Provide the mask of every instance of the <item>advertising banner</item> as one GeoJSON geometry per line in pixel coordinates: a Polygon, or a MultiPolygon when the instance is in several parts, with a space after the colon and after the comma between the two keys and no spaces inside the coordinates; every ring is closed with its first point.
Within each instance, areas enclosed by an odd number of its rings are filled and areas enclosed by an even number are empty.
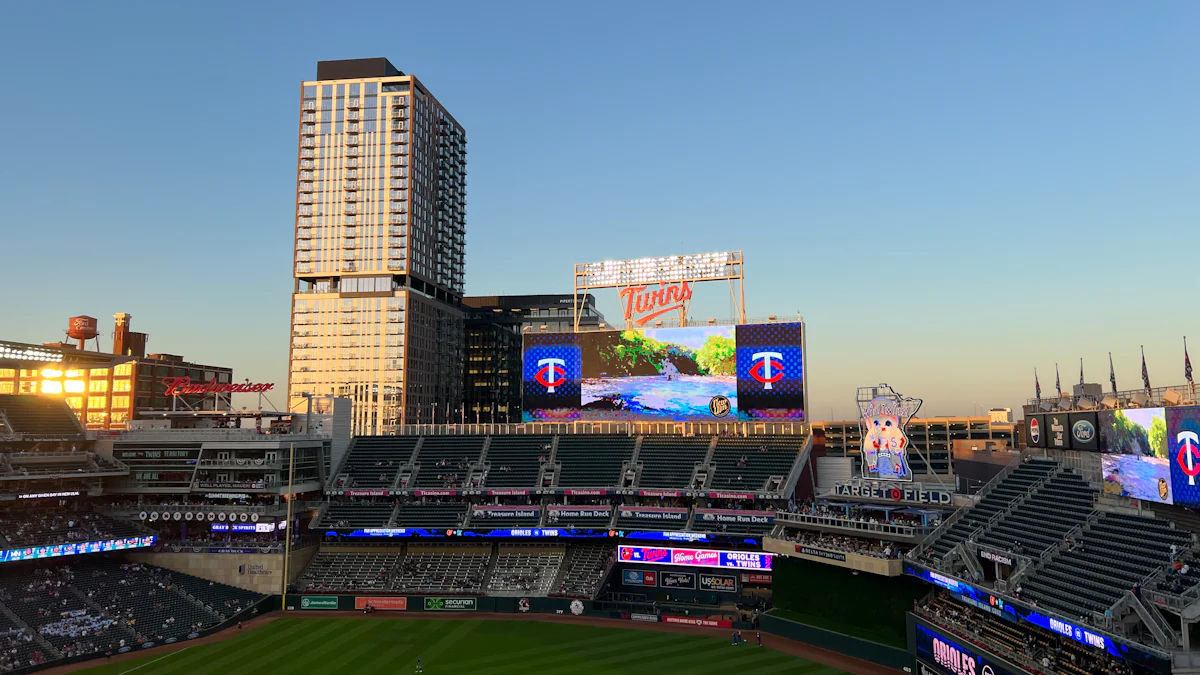
{"type": "Polygon", "coordinates": [[[424,609],[427,611],[476,611],[477,607],[477,599],[473,597],[424,597],[424,609]]]}
{"type": "Polygon", "coordinates": [[[804,421],[805,394],[803,352],[803,326],[799,323],[781,323],[601,331],[574,334],[528,333],[523,336],[523,418],[526,422],[563,420],[644,421],[804,421]]]}
{"type": "Polygon", "coordinates": [[[627,569],[622,571],[622,581],[625,586],[657,586],[657,573],[653,571],[635,570],[627,569]]]}
{"type": "Polygon", "coordinates": [[[662,572],[661,585],[663,588],[696,589],[696,574],[689,572],[662,572]]]}
{"type": "Polygon", "coordinates": [[[618,560],[622,562],[636,562],[683,566],[767,570],[771,569],[772,554],[763,552],[755,552],[690,549],[663,547],[633,546],[620,545],[618,549],[618,560]]]}
{"type": "Polygon", "coordinates": [[[1097,452],[1100,448],[1098,415],[1094,412],[1069,413],[1068,420],[1070,427],[1070,438],[1071,450],[1097,452]]]}
{"type": "Polygon", "coordinates": [[[713,524],[754,525],[766,525],[773,524],[775,519],[774,511],[750,511],[715,509],[696,509],[696,517],[698,522],[713,524]]]}
{"type": "Polygon", "coordinates": [[[1017,675],[1023,671],[1006,663],[968,643],[928,626],[923,621],[918,621],[915,626],[915,647],[916,655],[921,662],[939,675],[1017,675]]]}
{"type": "Polygon", "coordinates": [[[1026,442],[1028,447],[1042,448],[1047,447],[1046,442],[1046,426],[1045,415],[1039,414],[1035,414],[1027,417],[1024,421],[1026,436],[1026,442]]]}
{"type": "Polygon", "coordinates": [[[338,610],[338,596],[302,596],[301,600],[300,609],[305,610],[338,610]]]}
{"type": "Polygon", "coordinates": [[[827,550],[799,544],[795,544],[795,548],[796,552],[805,555],[841,562],[847,562],[846,554],[841,552],[827,550]]]}
{"type": "Polygon", "coordinates": [[[407,611],[407,597],[373,597],[355,597],[355,609],[360,611],[367,609],[368,606],[379,611],[407,611]]]}
{"type": "Polygon", "coordinates": [[[150,547],[154,546],[157,541],[156,536],[143,536],[118,539],[88,542],[79,542],[67,544],[29,547],[0,551],[0,563],[49,558],[150,547]]]}
{"type": "Polygon", "coordinates": [[[662,507],[622,507],[619,512],[619,518],[653,521],[685,522],[688,517],[688,508],[662,507]]]}
{"type": "Polygon", "coordinates": [[[591,508],[575,507],[558,507],[550,506],[548,509],[548,517],[553,521],[556,519],[560,520],[578,518],[606,518],[611,517],[611,507],[595,507],[591,508]]]}
{"type": "Polygon", "coordinates": [[[677,616],[665,615],[660,618],[663,623],[719,628],[732,628],[732,622],[725,620],[717,620],[687,617],[685,616],[677,616]]]}
{"type": "Polygon", "coordinates": [[[1046,447],[1061,449],[1070,449],[1070,443],[1069,431],[1070,425],[1068,413],[1062,412],[1058,413],[1051,413],[1046,415],[1047,433],[1047,443],[1046,447]]]}
{"type": "Polygon", "coordinates": [[[743,584],[763,584],[770,585],[772,582],[772,575],[768,574],[748,573],[741,573],[741,580],[743,584]]]}
{"type": "Polygon", "coordinates": [[[474,506],[472,510],[472,519],[505,518],[534,518],[540,516],[540,508],[535,506],[508,507],[492,506],[474,506]]]}
{"type": "Polygon", "coordinates": [[[737,588],[736,577],[729,575],[718,575],[701,573],[699,576],[699,586],[701,590],[714,591],[728,593],[737,593],[737,588]]]}
{"type": "Polygon", "coordinates": [[[918,484],[890,484],[886,482],[874,481],[861,481],[835,485],[835,492],[837,496],[927,504],[951,505],[953,499],[952,491],[939,489],[925,489],[918,484]]]}

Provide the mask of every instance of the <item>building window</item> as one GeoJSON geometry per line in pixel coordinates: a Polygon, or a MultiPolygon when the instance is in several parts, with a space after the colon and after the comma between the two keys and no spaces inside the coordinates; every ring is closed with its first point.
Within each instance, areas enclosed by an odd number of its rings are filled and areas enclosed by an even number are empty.
{"type": "Polygon", "coordinates": [[[101,377],[106,378],[109,373],[109,369],[105,368],[98,368],[89,370],[90,377],[94,378],[101,377]]]}
{"type": "Polygon", "coordinates": [[[102,393],[108,391],[108,384],[107,380],[92,380],[89,383],[88,391],[94,393],[102,393]]]}
{"type": "Polygon", "coordinates": [[[112,396],[112,408],[117,409],[128,409],[130,404],[130,396],[112,396]]]}
{"type": "Polygon", "coordinates": [[[127,379],[121,380],[114,380],[113,383],[112,391],[117,392],[127,392],[131,391],[132,381],[127,379]]]}
{"type": "Polygon", "coordinates": [[[12,378],[16,377],[16,369],[0,369],[0,378],[12,378]]]}
{"type": "Polygon", "coordinates": [[[119,376],[128,376],[132,375],[133,369],[133,363],[126,363],[118,365],[113,369],[114,375],[119,376]]]}
{"type": "Polygon", "coordinates": [[[106,422],[107,413],[101,412],[93,412],[87,414],[87,423],[90,425],[102,425],[106,422]]]}
{"type": "Polygon", "coordinates": [[[69,397],[65,400],[73,410],[78,411],[83,408],[83,397],[69,397]]]}
{"type": "Polygon", "coordinates": [[[107,408],[107,398],[104,396],[88,396],[88,408],[92,410],[101,410],[107,408]]]}
{"type": "Polygon", "coordinates": [[[14,383],[10,382],[0,382],[0,394],[10,394],[14,393],[14,383]]]}
{"type": "Polygon", "coordinates": [[[128,413],[124,412],[113,412],[111,416],[111,423],[116,424],[124,424],[128,419],[128,413]]]}

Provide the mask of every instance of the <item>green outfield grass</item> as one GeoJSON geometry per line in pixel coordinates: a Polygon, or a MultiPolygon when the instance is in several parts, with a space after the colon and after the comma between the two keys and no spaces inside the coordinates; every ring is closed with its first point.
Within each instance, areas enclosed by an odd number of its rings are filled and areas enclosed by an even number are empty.
{"type": "Polygon", "coordinates": [[[413,673],[418,654],[428,675],[500,675],[512,673],[686,673],[690,675],[728,673],[838,675],[846,672],[753,644],[753,632],[745,632],[751,643],[733,647],[730,638],[528,621],[378,619],[315,619],[283,618],[217,643],[193,646],[179,652],[151,654],[139,659],[101,665],[81,672],[97,675],[231,675],[313,673],[332,675],[338,673],[413,673]]]}

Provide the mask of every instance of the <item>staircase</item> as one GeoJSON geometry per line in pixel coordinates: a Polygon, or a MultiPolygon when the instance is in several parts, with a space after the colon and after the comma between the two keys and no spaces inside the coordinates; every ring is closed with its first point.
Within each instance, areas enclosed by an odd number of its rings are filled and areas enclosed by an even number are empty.
{"type": "Polygon", "coordinates": [[[35,642],[44,652],[47,656],[47,660],[50,660],[63,658],[63,654],[56,649],[36,630],[27,624],[0,602],[0,613],[9,619],[12,624],[28,631],[33,637],[35,642]]]}

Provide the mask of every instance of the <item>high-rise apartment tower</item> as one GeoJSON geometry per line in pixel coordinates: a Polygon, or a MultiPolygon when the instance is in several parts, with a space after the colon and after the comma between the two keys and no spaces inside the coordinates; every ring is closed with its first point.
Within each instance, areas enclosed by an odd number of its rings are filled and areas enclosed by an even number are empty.
{"type": "Polygon", "coordinates": [[[462,371],[466,169],[466,132],[416,77],[399,72],[386,58],[318,62],[316,80],[301,83],[289,398],[295,407],[306,393],[352,398],[354,434],[387,434],[403,423],[445,422],[460,417],[462,371]]]}

